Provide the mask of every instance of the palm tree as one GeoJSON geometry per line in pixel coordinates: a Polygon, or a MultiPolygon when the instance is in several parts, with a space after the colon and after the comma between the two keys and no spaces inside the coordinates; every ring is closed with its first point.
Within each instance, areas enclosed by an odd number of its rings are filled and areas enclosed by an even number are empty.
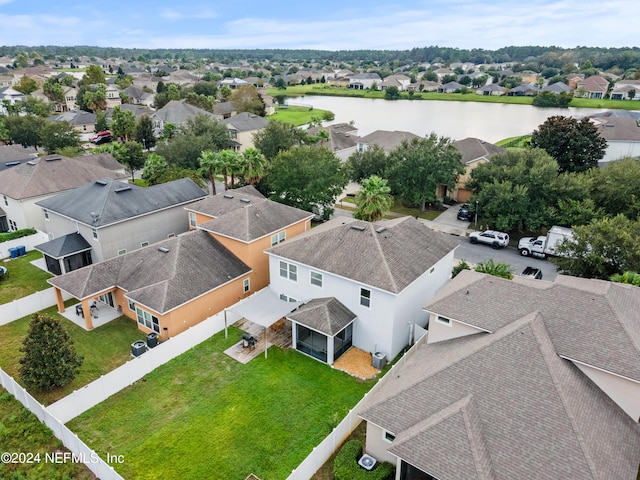
{"type": "Polygon", "coordinates": [[[265,175],[267,166],[266,158],[257,148],[249,147],[241,154],[240,172],[249,184],[254,185],[265,175]]]}
{"type": "MultiPolygon", "coordinates": [[[[213,195],[216,195],[215,174],[223,171],[223,166],[220,154],[211,150],[206,150],[201,153],[199,160],[200,167],[199,172],[204,175],[208,175],[212,188],[213,195]]],[[[226,175],[225,177],[225,185],[226,183],[226,175]]]]}
{"type": "Polygon", "coordinates": [[[381,219],[390,208],[392,204],[392,199],[389,194],[391,190],[387,184],[387,180],[375,175],[361,181],[361,187],[355,197],[357,208],[353,215],[355,218],[372,222],[381,219]]]}
{"type": "Polygon", "coordinates": [[[225,189],[229,188],[228,176],[231,175],[231,187],[232,189],[235,182],[235,173],[239,172],[240,157],[238,153],[234,150],[223,150],[217,153],[220,158],[224,180],[225,189]]]}
{"type": "Polygon", "coordinates": [[[485,262],[481,262],[476,265],[475,271],[507,279],[511,279],[513,275],[513,268],[508,264],[504,262],[495,263],[493,259],[489,259],[485,262]]]}

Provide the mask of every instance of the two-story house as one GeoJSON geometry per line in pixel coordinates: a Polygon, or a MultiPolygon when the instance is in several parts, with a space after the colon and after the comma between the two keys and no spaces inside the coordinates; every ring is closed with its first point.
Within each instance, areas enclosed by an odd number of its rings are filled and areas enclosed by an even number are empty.
{"type": "Polygon", "coordinates": [[[246,112],[243,112],[224,119],[220,122],[227,126],[233,148],[240,153],[244,152],[248,148],[254,148],[253,136],[268,126],[269,120],[254,114],[246,112]]]}
{"type": "Polygon", "coordinates": [[[362,90],[365,89],[380,89],[382,82],[381,77],[376,73],[359,73],[349,77],[349,88],[362,90]]]}
{"type": "Polygon", "coordinates": [[[48,270],[52,273],[58,275],[138,249],[189,230],[188,223],[184,210],[185,205],[205,198],[206,193],[189,178],[182,179],[145,188],[115,180],[104,178],[35,203],[42,208],[46,230],[50,240],[34,247],[43,253],[48,270]]]}
{"type": "Polygon", "coordinates": [[[396,479],[447,480],[509,478],[563,478],[636,480],[640,455],[640,325],[637,314],[640,309],[640,287],[559,275],[554,282],[516,278],[512,281],[466,270],[454,278],[424,309],[430,315],[429,330],[405,361],[372,397],[360,416],[367,422],[366,452],[375,458],[396,464],[396,479]]]}
{"type": "Polygon", "coordinates": [[[293,347],[324,362],[331,364],[351,345],[368,352],[379,352],[393,359],[410,341],[413,325],[425,326],[428,319],[421,306],[448,282],[453,265],[453,255],[458,243],[446,234],[434,231],[412,216],[373,223],[336,218],[283,244],[268,249],[270,278],[270,289],[284,301],[304,301],[304,305],[288,317],[292,323],[293,347]],[[333,307],[328,309],[315,307],[328,304],[333,307]],[[317,312],[324,312],[325,316],[318,320],[317,312]]]}
{"type": "MultiPolygon", "coordinates": [[[[465,171],[459,178],[454,191],[450,193],[451,198],[459,202],[465,202],[469,201],[473,192],[465,186],[470,180],[472,170],[478,166],[489,161],[492,156],[501,153],[506,152],[506,149],[476,138],[467,137],[467,138],[452,143],[461,154],[461,163],[464,165],[465,171]]],[[[444,196],[444,192],[438,196],[444,196]]]]}

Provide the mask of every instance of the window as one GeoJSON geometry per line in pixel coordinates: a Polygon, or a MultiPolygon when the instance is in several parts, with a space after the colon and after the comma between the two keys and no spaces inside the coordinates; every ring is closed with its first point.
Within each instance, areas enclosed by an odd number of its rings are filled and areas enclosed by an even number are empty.
{"type": "Polygon", "coordinates": [[[275,234],[271,236],[271,246],[274,246],[282,242],[286,239],[286,231],[282,231],[280,232],[275,234]]]}
{"type": "Polygon", "coordinates": [[[126,249],[121,249],[119,250],[118,250],[117,254],[119,255],[123,255],[127,252],[126,249]]]}
{"type": "Polygon", "coordinates": [[[395,434],[394,436],[391,432],[385,431],[384,435],[384,439],[389,442],[393,442],[395,439],[395,434]]]}
{"type": "Polygon", "coordinates": [[[135,302],[134,302],[130,299],[128,299],[128,304],[129,308],[131,311],[135,311],[136,309],[135,302]]]}
{"type": "Polygon", "coordinates": [[[6,195],[3,195],[3,199],[4,199],[5,206],[6,206],[10,205],[8,203],[8,199],[6,195]]]}
{"type": "Polygon", "coordinates": [[[244,279],[243,284],[243,289],[244,293],[246,293],[250,291],[250,279],[246,278],[248,279],[244,279]]]}
{"type": "Polygon", "coordinates": [[[286,295],[281,293],[279,296],[280,300],[286,301],[294,303],[298,300],[292,297],[289,297],[286,295]]]}
{"type": "Polygon", "coordinates": [[[92,227],[92,235],[94,239],[98,240],[98,233],[96,228],[94,227],[92,227]]]}
{"type": "Polygon", "coordinates": [[[43,212],[45,220],[49,221],[50,220],[49,215],[49,213],[47,209],[43,209],[43,212]]]}
{"type": "Polygon", "coordinates": [[[437,316],[436,320],[437,322],[438,323],[449,326],[451,326],[451,320],[447,318],[441,316],[437,316]]]}
{"type": "Polygon", "coordinates": [[[284,278],[287,278],[292,281],[297,282],[297,266],[280,260],[279,264],[280,276],[284,278]]]}
{"type": "Polygon", "coordinates": [[[149,245],[149,242],[147,241],[143,242],[139,245],[142,247],[145,247],[149,245]]]}
{"type": "Polygon", "coordinates": [[[189,226],[195,228],[196,226],[196,214],[193,212],[189,212],[189,226]]]}
{"type": "Polygon", "coordinates": [[[360,288],[360,305],[364,306],[368,308],[370,307],[371,299],[371,291],[368,289],[364,288],[360,288]]]}
{"type": "Polygon", "coordinates": [[[15,231],[17,230],[17,226],[16,222],[11,219],[8,220],[9,224],[9,227],[10,231],[15,231]]]}
{"type": "Polygon", "coordinates": [[[53,240],[55,237],[53,233],[49,232],[48,235],[49,240],[53,240]]]}
{"type": "Polygon", "coordinates": [[[323,281],[323,276],[321,273],[313,272],[314,271],[310,272],[310,283],[315,286],[322,287],[323,281]]]}
{"type": "Polygon", "coordinates": [[[152,315],[148,312],[144,311],[137,307],[136,308],[136,314],[138,323],[156,332],[156,333],[160,333],[159,319],[155,316],[152,315]]]}

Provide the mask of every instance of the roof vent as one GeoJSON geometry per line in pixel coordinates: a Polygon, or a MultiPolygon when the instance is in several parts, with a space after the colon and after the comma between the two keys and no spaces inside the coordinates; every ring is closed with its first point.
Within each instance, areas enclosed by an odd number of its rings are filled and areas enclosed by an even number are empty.
{"type": "Polygon", "coordinates": [[[55,161],[60,160],[63,158],[60,156],[49,156],[51,157],[46,157],[46,161],[55,161]]]}
{"type": "Polygon", "coordinates": [[[125,191],[131,190],[131,187],[129,186],[123,186],[125,187],[120,187],[115,189],[114,191],[117,193],[119,193],[125,191]]]}
{"type": "Polygon", "coordinates": [[[233,199],[234,197],[233,195],[229,194],[224,194],[223,197],[229,199],[233,199]]]}
{"type": "Polygon", "coordinates": [[[159,251],[163,253],[168,253],[169,251],[169,249],[165,247],[159,247],[158,250],[159,251]]]}
{"type": "Polygon", "coordinates": [[[358,225],[352,225],[350,228],[354,230],[363,231],[365,231],[366,228],[364,226],[358,225]]]}
{"type": "Polygon", "coordinates": [[[13,161],[11,162],[6,162],[5,165],[6,166],[8,167],[13,166],[20,164],[20,162],[18,161],[13,161]]]}
{"type": "Polygon", "coordinates": [[[247,198],[241,198],[240,201],[244,203],[250,203],[251,200],[247,198]]]}
{"type": "Polygon", "coordinates": [[[32,161],[28,161],[26,162],[28,165],[35,166],[36,164],[36,163],[32,161]]]}
{"type": "Polygon", "coordinates": [[[375,229],[376,233],[381,233],[385,231],[386,231],[386,227],[379,227],[375,229]]]}
{"type": "Polygon", "coordinates": [[[105,180],[97,180],[95,183],[102,186],[105,186],[109,183],[105,180]]]}

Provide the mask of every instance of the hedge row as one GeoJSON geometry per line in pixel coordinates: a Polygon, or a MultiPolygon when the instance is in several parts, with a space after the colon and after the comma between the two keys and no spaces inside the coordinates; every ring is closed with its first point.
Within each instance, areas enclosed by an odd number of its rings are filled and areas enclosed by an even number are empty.
{"type": "Polygon", "coordinates": [[[6,232],[0,233],[0,243],[8,241],[27,236],[35,234],[36,230],[32,228],[29,228],[10,232],[6,232]]]}
{"type": "Polygon", "coordinates": [[[372,471],[368,471],[362,468],[357,462],[362,453],[362,443],[357,440],[350,440],[344,444],[334,460],[334,476],[336,480],[392,480],[395,476],[395,468],[390,462],[378,462],[372,471]]]}

